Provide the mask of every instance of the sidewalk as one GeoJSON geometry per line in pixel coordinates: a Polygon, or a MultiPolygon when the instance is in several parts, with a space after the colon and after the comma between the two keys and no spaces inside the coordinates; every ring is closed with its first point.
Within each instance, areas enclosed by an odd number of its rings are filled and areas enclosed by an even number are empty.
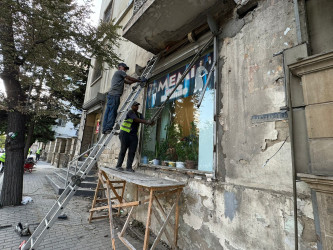
{"type": "MultiPolygon", "coordinates": [[[[65,208],[64,212],[69,219],[56,222],[50,230],[38,248],[39,249],[111,249],[111,243],[109,223],[107,219],[93,221],[90,225],[88,222],[89,212],[91,205],[91,198],[86,198],[78,196],[74,196],[68,206],[65,208]]],[[[11,227],[0,229],[0,249],[17,249],[21,242],[29,237],[20,237],[14,230],[18,222],[32,224],[38,224],[44,217],[53,204],[57,197],[52,189],[47,182],[45,175],[51,173],[55,168],[49,164],[41,161],[37,163],[33,172],[24,174],[24,185],[23,196],[30,196],[34,202],[25,205],[14,207],[5,207],[0,210],[0,226],[7,225],[13,225],[11,227]]],[[[143,237],[137,237],[132,234],[126,236],[129,242],[137,249],[142,249],[143,245],[143,237]]],[[[116,249],[123,250],[128,248],[116,237],[116,249]]],[[[116,235],[123,226],[119,225],[121,219],[117,219],[116,231],[116,235]]],[[[160,243],[158,249],[168,249],[160,243]]],[[[34,229],[37,225],[32,225],[29,229],[34,229]]]]}

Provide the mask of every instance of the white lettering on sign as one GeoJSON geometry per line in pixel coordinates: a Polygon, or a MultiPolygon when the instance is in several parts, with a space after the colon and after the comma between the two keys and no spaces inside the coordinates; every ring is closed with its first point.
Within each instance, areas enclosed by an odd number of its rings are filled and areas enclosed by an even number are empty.
{"type": "Polygon", "coordinates": [[[174,74],[170,76],[169,79],[169,88],[173,87],[176,83],[176,74],[174,74]]]}
{"type": "Polygon", "coordinates": [[[168,79],[166,78],[167,79],[163,82],[165,83],[159,82],[158,88],[158,92],[165,89],[167,87],[168,83],[168,79]]]}

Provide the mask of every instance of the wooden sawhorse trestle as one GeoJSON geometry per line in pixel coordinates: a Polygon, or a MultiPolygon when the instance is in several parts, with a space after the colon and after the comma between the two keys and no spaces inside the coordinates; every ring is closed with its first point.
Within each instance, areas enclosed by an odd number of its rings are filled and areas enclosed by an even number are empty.
{"type": "Polygon", "coordinates": [[[164,233],[172,249],[176,249],[177,247],[179,215],[179,204],[181,192],[186,184],[179,182],[161,179],[139,173],[120,172],[109,168],[100,167],[98,175],[98,182],[90,211],[89,223],[90,222],[95,219],[109,218],[111,237],[112,248],[115,250],[115,238],[113,224],[113,214],[112,209],[118,209],[117,215],[120,215],[120,208],[130,208],[130,211],[121,232],[118,233],[118,237],[128,248],[132,250],[136,248],[123,236],[128,226],[135,207],[148,203],[148,207],[143,249],[147,250],[148,248],[150,226],[152,214],[153,213],[157,221],[161,227],[151,248],[149,249],[155,249],[163,233],[164,233]],[[137,201],[125,202],[124,195],[126,183],[131,183],[137,185],[138,189],[137,201]],[[175,196],[174,202],[171,207],[170,211],[167,213],[159,201],[160,198],[166,197],[171,195],[175,196]],[[148,190],[149,194],[149,198],[144,200],[139,200],[139,188],[143,190],[148,190]],[[108,209],[108,215],[93,217],[94,212],[107,209],[108,209]],[[97,198],[100,191],[105,191],[106,198],[100,199],[97,198]],[[107,202],[107,205],[98,207],[97,202],[107,202]],[[174,224],[170,222],[173,212],[175,216],[174,224]],[[173,230],[173,236],[167,231],[167,226],[173,230]],[[110,180],[107,176],[111,176],[121,180],[110,180]]]}

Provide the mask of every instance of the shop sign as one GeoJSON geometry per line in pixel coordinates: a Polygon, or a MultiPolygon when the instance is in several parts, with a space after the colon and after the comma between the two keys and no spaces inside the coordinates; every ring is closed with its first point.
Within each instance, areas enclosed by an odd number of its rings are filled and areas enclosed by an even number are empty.
{"type": "MultiPolygon", "coordinates": [[[[178,87],[169,100],[169,101],[173,101],[177,99],[187,97],[200,92],[203,88],[213,63],[213,52],[207,54],[199,59],[197,61],[186,76],[184,80],[178,87]]],[[[147,99],[146,104],[147,108],[154,108],[155,106],[159,106],[166,101],[167,97],[171,92],[174,88],[180,78],[189,65],[188,64],[167,74],[164,76],[155,80],[148,85],[147,99]]],[[[209,84],[208,88],[212,88],[213,84],[213,77],[211,77],[210,86],[209,84]]]]}

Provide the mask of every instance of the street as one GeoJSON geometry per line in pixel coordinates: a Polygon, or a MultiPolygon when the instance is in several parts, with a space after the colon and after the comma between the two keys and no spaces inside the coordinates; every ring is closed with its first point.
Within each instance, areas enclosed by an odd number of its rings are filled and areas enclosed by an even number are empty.
{"type": "MultiPolygon", "coordinates": [[[[30,224],[30,230],[33,231],[51,207],[57,197],[52,189],[47,182],[45,175],[53,171],[56,168],[40,160],[35,167],[32,173],[24,173],[24,184],[23,197],[28,196],[32,198],[33,202],[28,204],[14,207],[5,207],[0,209],[0,244],[0,249],[17,249],[22,241],[28,239],[28,237],[21,237],[14,231],[16,226],[20,221],[23,225],[26,223],[30,224]],[[7,225],[11,225],[11,227],[1,228],[7,225]]],[[[40,245],[38,249],[111,249],[110,233],[108,220],[104,219],[95,221],[90,224],[88,222],[89,210],[91,206],[91,197],[86,197],[74,196],[70,203],[65,209],[64,213],[68,216],[68,220],[63,220],[55,223],[40,245]]],[[[141,248],[143,243],[143,238],[139,240],[126,234],[126,238],[137,248],[141,248]]],[[[116,249],[127,249],[123,243],[116,237],[116,249]]],[[[116,235],[121,227],[116,224],[116,235]]]]}

